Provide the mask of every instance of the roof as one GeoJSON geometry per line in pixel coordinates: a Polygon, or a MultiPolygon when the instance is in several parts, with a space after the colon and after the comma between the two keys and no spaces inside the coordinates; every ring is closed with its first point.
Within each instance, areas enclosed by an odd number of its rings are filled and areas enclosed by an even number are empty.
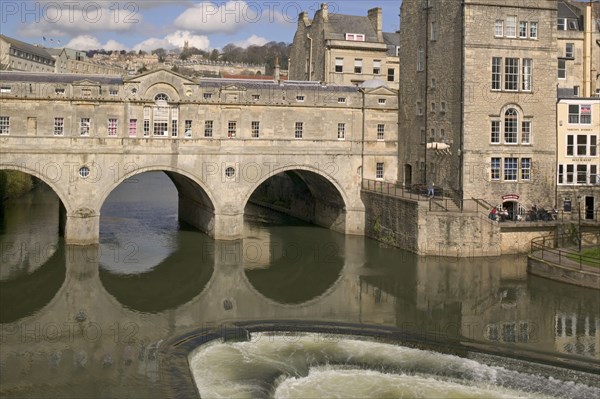
{"type": "Polygon", "coordinates": [[[366,16],[356,16],[340,14],[328,14],[329,23],[327,24],[328,30],[325,36],[325,39],[340,40],[345,40],[345,33],[356,33],[365,35],[365,41],[370,42],[378,42],[377,35],[368,17],[366,16]]]}
{"type": "MultiPolygon", "coordinates": [[[[223,78],[228,79],[233,79],[254,80],[273,80],[273,76],[267,75],[241,75],[227,74],[223,74],[223,78]]],[[[281,75],[280,73],[279,79],[282,80],[286,80],[288,79],[287,75],[281,75]]]]}
{"type": "Polygon", "coordinates": [[[383,32],[383,38],[384,42],[388,47],[388,55],[395,56],[397,56],[397,53],[396,48],[400,46],[400,34],[396,32],[395,33],[389,32],[383,32]]]}
{"type": "Polygon", "coordinates": [[[575,4],[562,0],[558,2],[558,18],[566,18],[579,19],[581,12],[579,8],[575,4]]]}
{"type": "Polygon", "coordinates": [[[4,35],[0,34],[0,38],[8,43],[13,47],[17,48],[25,52],[33,54],[53,61],[53,57],[42,47],[32,45],[4,35]]]}
{"type": "Polygon", "coordinates": [[[43,73],[16,71],[0,71],[0,82],[21,82],[72,83],[78,82],[84,80],[94,81],[100,84],[123,85],[123,80],[120,75],[103,75],[91,74],[43,73]]]}
{"type": "Polygon", "coordinates": [[[202,78],[199,82],[199,86],[205,88],[219,88],[223,86],[229,86],[233,85],[242,88],[268,88],[273,89],[277,88],[284,90],[315,91],[323,91],[330,90],[339,93],[343,92],[347,93],[358,92],[359,88],[355,86],[341,86],[335,85],[327,86],[323,85],[319,82],[309,81],[289,81],[277,82],[273,80],[254,80],[234,79],[212,78],[202,78]]]}

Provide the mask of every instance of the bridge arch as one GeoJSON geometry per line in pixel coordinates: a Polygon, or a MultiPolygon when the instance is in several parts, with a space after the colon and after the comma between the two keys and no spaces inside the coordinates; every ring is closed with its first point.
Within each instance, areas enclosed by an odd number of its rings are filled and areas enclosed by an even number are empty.
{"type": "Polygon", "coordinates": [[[164,172],[174,184],[177,190],[179,198],[178,205],[178,213],[179,219],[200,230],[211,236],[215,234],[215,214],[218,209],[218,204],[213,193],[202,181],[192,174],[184,170],[170,166],[162,165],[154,165],[136,169],[125,174],[119,179],[110,184],[99,197],[97,209],[100,210],[108,197],[114,190],[126,180],[140,174],[148,172],[164,172]]]}
{"type": "Polygon", "coordinates": [[[351,202],[346,192],[339,182],[324,170],[307,165],[298,165],[294,164],[281,167],[262,177],[250,188],[242,202],[243,210],[250,203],[269,208],[339,232],[346,232],[346,220],[347,210],[351,208],[351,202]],[[289,204],[277,204],[275,190],[280,190],[280,194],[292,200],[289,204]],[[302,189],[311,193],[312,201],[302,195],[302,189]],[[280,186],[273,191],[268,185],[270,181],[280,186]],[[296,187],[296,191],[292,186],[296,187]]]}

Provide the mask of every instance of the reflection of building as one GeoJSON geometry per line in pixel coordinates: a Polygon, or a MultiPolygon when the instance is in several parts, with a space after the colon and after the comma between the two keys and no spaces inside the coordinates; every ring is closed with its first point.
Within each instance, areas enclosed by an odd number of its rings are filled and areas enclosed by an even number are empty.
{"type": "Polygon", "coordinates": [[[555,316],[555,340],[556,350],[560,352],[580,355],[597,358],[600,357],[600,336],[596,333],[600,328],[600,320],[597,316],[591,315],[587,315],[584,317],[579,317],[574,313],[557,312],[555,316]]]}
{"type": "Polygon", "coordinates": [[[44,48],[32,45],[0,34],[0,69],[5,69],[36,72],[55,72],[55,60],[44,48]]]}
{"type": "Polygon", "coordinates": [[[556,88],[556,35],[552,28],[556,19],[556,1],[541,0],[521,8],[524,2],[515,0],[463,1],[438,1],[404,0],[401,9],[400,52],[401,86],[399,110],[400,154],[400,180],[408,185],[433,181],[456,199],[482,198],[495,205],[505,199],[504,205],[513,216],[524,207],[534,203],[551,207],[554,190],[556,136],[555,94],[556,88]],[[437,147],[430,143],[444,143],[443,152],[437,147]]]}
{"type": "Polygon", "coordinates": [[[580,213],[582,219],[589,220],[598,218],[597,211],[600,207],[600,162],[598,142],[600,135],[600,98],[587,98],[570,96],[569,98],[560,98],[557,104],[558,147],[557,152],[557,204],[566,212],[571,212],[572,218],[577,219],[580,213]]]}
{"type": "Polygon", "coordinates": [[[399,34],[382,32],[382,12],[380,8],[370,9],[367,17],[330,13],[327,4],[323,3],[311,21],[306,12],[300,14],[297,29],[290,54],[289,75],[291,80],[302,80],[319,81],[342,85],[359,84],[367,80],[375,79],[387,82],[389,87],[398,89],[398,56],[399,34]]]}

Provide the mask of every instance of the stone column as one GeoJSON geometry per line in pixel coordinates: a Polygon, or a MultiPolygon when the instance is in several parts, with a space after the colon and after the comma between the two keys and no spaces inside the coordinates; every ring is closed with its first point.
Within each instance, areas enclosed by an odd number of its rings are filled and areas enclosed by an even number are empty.
{"type": "Polygon", "coordinates": [[[365,213],[364,209],[362,210],[346,210],[346,229],[345,233],[351,235],[364,235],[365,227],[365,213]]]}
{"type": "Polygon", "coordinates": [[[66,229],[65,234],[65,243],[73,245],[90,245],[99,243],[99,214],[89,209],[80,209],[72,213],[67,213],[66,229]]]}

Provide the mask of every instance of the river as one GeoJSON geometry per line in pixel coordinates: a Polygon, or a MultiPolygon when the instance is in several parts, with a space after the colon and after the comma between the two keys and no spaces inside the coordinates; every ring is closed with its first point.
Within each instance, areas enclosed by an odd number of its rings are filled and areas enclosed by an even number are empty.
{"type": "MultiPolygon", "coordinates": [[[[104,203],[100,224],[100,246],[65,246],[58,234],[58,197],[48,188],[38,188],[26,196],[3,204],[0,232],[0,396],[8,398],[151,398],[163,396],[159,351],[168,339],[198,329],[209,329],[235,321],[272,320],[329,322],[394,327],[439,344],[467,341],[477,345],[525,354],[533,353],[586,365],[600,365],[600,293],[527,275],[525,257],[517,256],[460,259],[416,256],[366,238],[347,236],[281,216],[274,216],[257,207],[249,206],[243,241],[220,242],[177,222],[177,190],[164,173],[142,173],[119,186],[104,203]]],[[[439,391],[469,397],[495,392],[498,397],[513,397],[518,387],[490,388],[484,380],[469,395],[456,386],[456,376],[445,376],[442,388],[436,388],[428,374],[403,371],[391,375],[378,359],[346,361],[343,368],[330,368],[331,359],[344,355],[397,351],[435,363],[463,366],[474,360],[449,358],[427,351],[417,355],[414,348],[383,348],[378,344],[346,337],[315,347],[314,336],[300,337],[294,351],[317,360],[316,353],[326,356],[310,367],[269,382],[272,390],[243,392],[261,396],[294,397],[356,393],[356,397],[371,393],[371,397],[406,396],[439,396],[439,391]],[[381,389],[345,390],[353,384],[381,389]]],[[[263,360],[281,350],[251,342],[208,346],[210,353],[199,351],[192,361],[193,368],[212,366],[199,374],[220,373],[230,377],[236,373],[256,378],[264,368],[253,366],[252,356],[263,360]]],[[[566,372],[567,384],[556,384],[556,396],[596,396],[600,388],[587,386],[587,373],[566,372]]],[[[554,378],[534,376],[527,380],[543,386],[554,378]]],[[[277,363],[290,362],[289,357],[268,360],[277,363]]],[[[533,396],[555,396],[542,389],[533,396]]],[[[211,396],[218,396],[218,388],[210,387],[211,396]]]]}

